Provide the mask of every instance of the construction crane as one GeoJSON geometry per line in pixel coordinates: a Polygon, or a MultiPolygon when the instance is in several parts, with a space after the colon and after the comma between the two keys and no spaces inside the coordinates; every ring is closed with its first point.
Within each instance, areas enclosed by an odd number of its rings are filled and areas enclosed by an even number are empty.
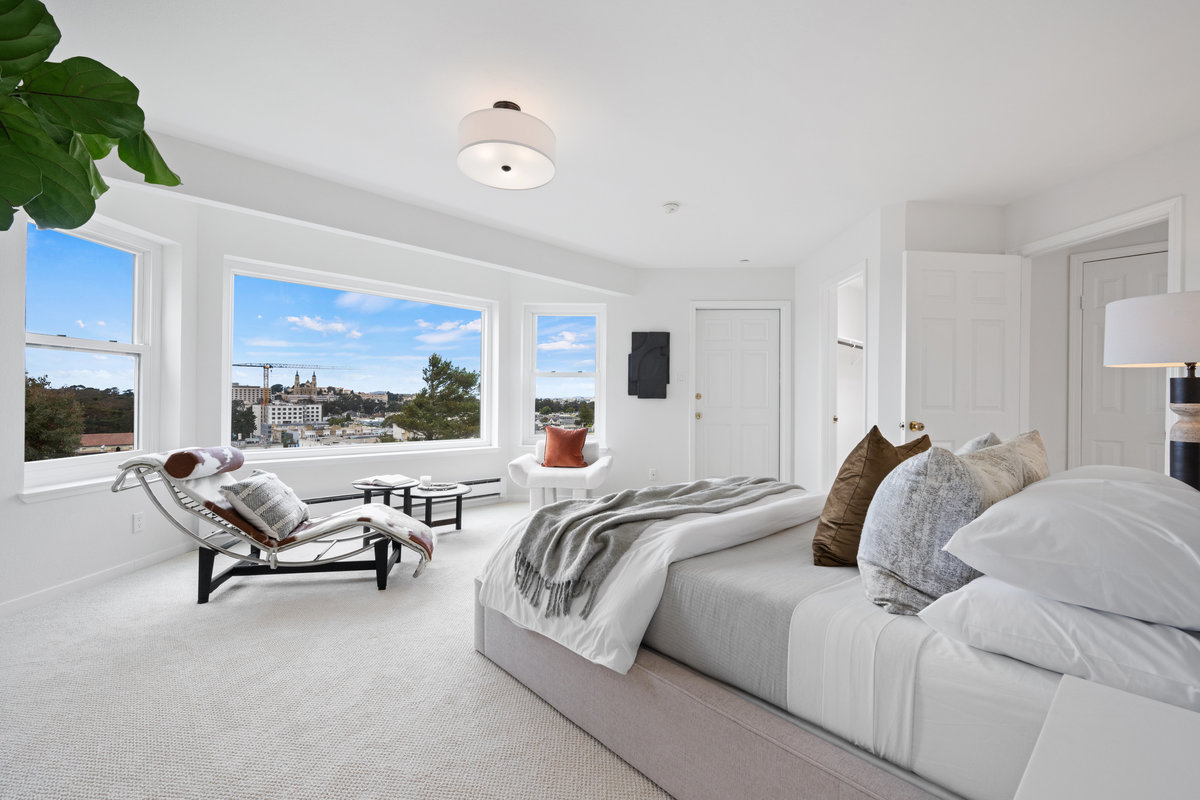
{"type": "Polygon", "coordinates": [[[261,419],[266,420],[265,408],[269,402],[270,391],[269,390],[270,384],[269,380],[270,370],[275,368],[325,370],[339,370],[348,369],[348,367],[312,365],[308,364],[274,363],[260,363],[233,363],[233,367],[259,367],[263,369],[263,385],[261,401],[263,408],[263,415],[261,419]]]}

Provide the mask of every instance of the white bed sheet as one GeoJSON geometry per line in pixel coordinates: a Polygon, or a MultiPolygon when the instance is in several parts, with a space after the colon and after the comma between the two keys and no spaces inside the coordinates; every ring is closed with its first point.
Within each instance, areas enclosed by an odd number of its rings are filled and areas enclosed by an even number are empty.
{"type": "Polygon", "coordinates": [[[1016,660],[967,647],[938,634],[917,617],[890,615],[867,600],[859,577],[855,577],[809,596],[793,612],[789,641],[788,682],[788,710],[857,745],[965,797],[975,800],[1008,800],[1016,791],[1061,676],[1016,660]]]}

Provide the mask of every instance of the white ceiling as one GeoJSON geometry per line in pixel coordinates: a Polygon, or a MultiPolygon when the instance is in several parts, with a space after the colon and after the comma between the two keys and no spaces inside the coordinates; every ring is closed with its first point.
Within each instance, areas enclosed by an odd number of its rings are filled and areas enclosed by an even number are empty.
{"type": "Polygon", "coordinates": [[[789,266],[876,207],[905,200],[1006,204],[1200,129],[1200,2],[1193,0],[758,0],[751,2],[652,0],[445,0],[438,2],[275,0],[45,0],[65,33],[55,59],[81,53],[98,59],[137,82],[150,129],[271,162],[627,265],[643,267],[789,266]],[[558,136],[558,174],[549,185],[523,193],[478,186],[456,171],[458,119],[499,99],[510,99],[549,124],[558,136]],[[682,203],[677,215],[662,213],[666,200],[682,203]]]}

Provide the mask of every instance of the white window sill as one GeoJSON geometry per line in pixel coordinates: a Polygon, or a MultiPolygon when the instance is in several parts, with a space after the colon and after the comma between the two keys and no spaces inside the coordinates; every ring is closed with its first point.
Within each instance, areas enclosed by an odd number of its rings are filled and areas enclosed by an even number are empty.
{"type": "Polygon", "coordinates": [[[116,475],[107,475],[102,477],[91,478],[34,486],[28,486],[16,495],[25,503],[36,503],[66,498],[91,493],[110,490],[116,475]]]}

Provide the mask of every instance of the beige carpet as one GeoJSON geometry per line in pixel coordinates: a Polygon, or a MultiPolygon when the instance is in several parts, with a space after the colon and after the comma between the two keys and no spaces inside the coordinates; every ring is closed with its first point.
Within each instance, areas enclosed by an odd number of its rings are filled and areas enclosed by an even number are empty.
{"type": "Polygon", "coordinates": [[[663,798],[667,795],[472,648],[472,579],[498,537],[524,508],[510,504],[466,508],[464,531],[442,531],[434,559],[420,578],[411,579],[411,556],[391,573],[388,590],[377,592],[372,573],[235,579],[217,591],[208,605],[196,606],[194,552],[0,622],[0,798],[663,798]]]}

